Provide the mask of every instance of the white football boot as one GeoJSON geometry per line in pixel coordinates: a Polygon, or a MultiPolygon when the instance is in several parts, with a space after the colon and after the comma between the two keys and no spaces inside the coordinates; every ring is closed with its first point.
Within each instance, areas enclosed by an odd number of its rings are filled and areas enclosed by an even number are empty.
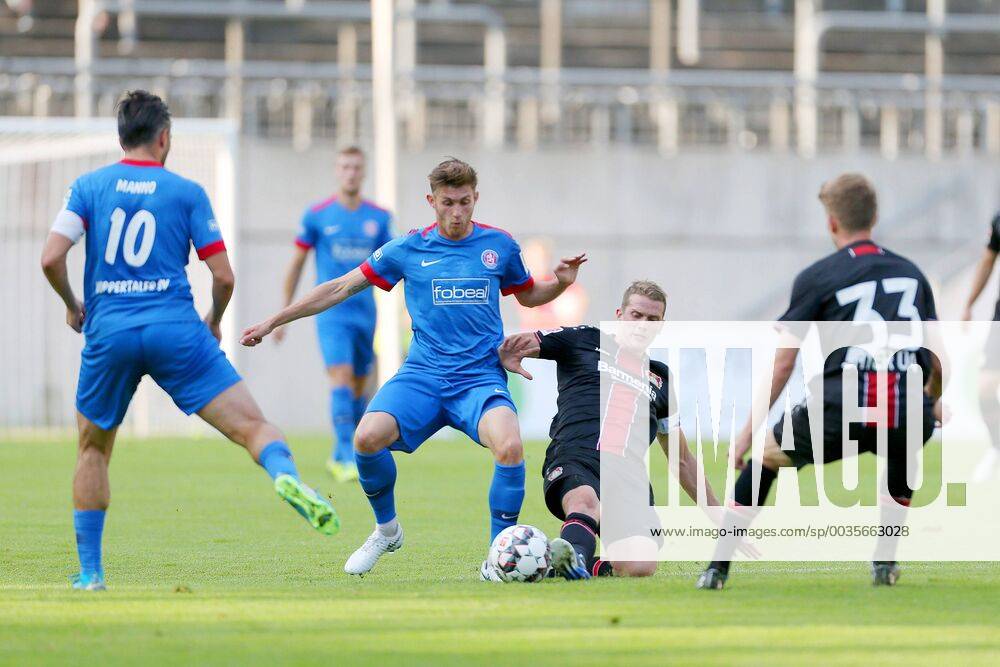
{"type": "Polygon", "coordinates": [[[488,560],[484,560],[481,566],[480,575],[482,581],[499,583],[503,583],[504,581],[497,572],[496,569],[489,565],[488,560]]]}
{"type": "Polygon", "coordinates": [[[401,525],[396,535],[391,537],[387,537],[381,534],[377,528],[366,540],[364,544],[349,557],[344,567],[346,573],[354,575],[364,575],[372,569],[383,554],[396,551],[403,546],[403,531],[401,525]]]}

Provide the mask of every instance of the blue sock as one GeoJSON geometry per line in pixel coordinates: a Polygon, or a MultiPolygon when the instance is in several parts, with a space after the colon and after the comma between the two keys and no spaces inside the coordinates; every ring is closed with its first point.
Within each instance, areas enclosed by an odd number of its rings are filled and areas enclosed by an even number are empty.
{"type": "Polygon", "coordinates": [[[259,463],[268,473],[272,479],[276,478],[280,475],[287,474],[298,480],[299,476],[290,451],[286,443],[279,441],[274,441],[266,446],[262,451],[259,458],[259,463]]]}
{"type": "Polygon", "coordinates": [[[359,424],[365,412],[368,402],[368,397],[364,395],[354,398],[354,418],[355,424],[359,424]]]}
{"type": "Polygon", "coordinates": [[[354,461],[353,444],[353,437],[356,423],[354,416],[355,412],[353,392],[347,387],[336,387],[330,391],[330,407],[335,439],[330,458],[337,462],[346,463],[354,461]]]}
{"type": "Polygon", "coordinates": [[[369,455],[356,452],[355,457],[357,463],[360,483],[375,514],[377,523],[383,524],[389,522],[397,516],[394,503],[394,487],[397,473],[395,463],[391,453],[387,448],[375,454],[369,455]]]}
{"type": "Polygon", "coordinates": [[[82,573],[97,573],[103,577],[102,554],[102,537],[106,510],[74,510],[74,524],[76,536],[78,555],[82,573]]]}
{"type": "Polygon", "coordinates": [[[517,523],[525,493],[525,465],[523,461],[510,466],[495,462],[494,474],[489,493],[489,503],[491,515],[491,542],[504,529],[517,523]]]}

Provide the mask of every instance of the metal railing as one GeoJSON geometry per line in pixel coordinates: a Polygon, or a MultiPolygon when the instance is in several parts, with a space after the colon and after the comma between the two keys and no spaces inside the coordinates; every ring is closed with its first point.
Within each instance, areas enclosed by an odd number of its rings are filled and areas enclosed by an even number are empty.
{"type": "MultiPolygon", "coordinates": [[[[817,0],[795,0],[795,71],[671,70],[669,56],[672,15],[668,1],[650,0],[650,68],[638,69],[563,68],[560,55],[562,0],[543,0],[540,6],[541,68],[510,68],[507,64],[507,38],[502,16],[490,6],[419,4],[414,0],[397,1],[395,67],[398,117],[407,146],[417,148],[440,139],[466,138],[493,149],[511,143],[525,150],[549,143],[628,143],[652,146],[667,156],[689,145],[727,147],[739,150],[793,150],[807,157],[819,151],[875,147],[889,159],[902,152],[921,151],[934,160],[947,152],[1000,154],[1000,77],[943,75],[941,36],[950,32],[1000,33],[1000,16],[945,15],[942,0],[929,0],[927,14],[900,12],[820,11],[817,0]],[[835,30],[927,32],[927,69],[922,74],[846,74],[819,71],[824,36],[835,30]],[[417,63],[416,24],[420,22],[472,23],[484,26],[483,66],[428,66],[417,63]]],[[[348,142],[366,134],[372,68],[359,62],[356,24],[371,19],[369,2],[314,3],[310,2],[267,3],[254,0],[202,3],[155,0],[80,0],[75,58],[0,58],[0,113],[91,115],[127,86],[148,86],[170,97],[176,109],[229,117],[250,132],[291,136],[297,148],[306,148],[314,137],[333,136],[348,142]],[[224,60],[97,58],[96,37],[90,27],[97,11],[128,12],[136,15],[226,19],[224,60]],[[253,20],[327,21],[337,25],[337,63],[245,60],[245,23],[253,20]]],[[[697,10],[697,3],[685,3],[688,13],[697,10]]]]}

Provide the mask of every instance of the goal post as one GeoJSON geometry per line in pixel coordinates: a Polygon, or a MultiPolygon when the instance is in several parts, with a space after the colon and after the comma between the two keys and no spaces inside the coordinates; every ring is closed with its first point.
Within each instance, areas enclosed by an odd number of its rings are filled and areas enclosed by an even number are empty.
{"type": "MultiPolygon", "coordinates": [[[[15,432],[67,429],[75,426],[75,395],[82,338],[66,327],[63,305],[51,291],[39,269],[40,251],[69,186],[79,175],[121,159],[115,119],[0,117],[0,297],[6,320],[0,334],[0,438],[15,432]]],[[[238,131],[233,121],[224,119],[175,119],[172,123],[172,144],[166,167],[203,185],[209,196],[234,266],[238,263],[239,239],[236,228],[238,131]]],[[[139,437],[159,433],[198,433],[205,428],[199,420],[187,419],[147,377],[140,385],[122,429],[139,437]]],[[[207,271],[192,270],[188,273],[199,312],[205,312],[210,304],[211,280],[207,271]]],[[[223,347],[231,357],[237,342],[235,299],[223,320],[223,347]]],[[[77,295],[82,298],[83,251],[77,248],[70,253],[70,278],[77,295]]]]}

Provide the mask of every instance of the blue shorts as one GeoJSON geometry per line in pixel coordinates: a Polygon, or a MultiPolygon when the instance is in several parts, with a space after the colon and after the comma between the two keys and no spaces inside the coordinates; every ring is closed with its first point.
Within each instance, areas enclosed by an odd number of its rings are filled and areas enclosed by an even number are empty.
{"type": "Polygon", "coordinates": [[[463,432],[480,445],[478,427],[481,417],[487,410],[500,405],[506,405],[516,412],[508,390],[505,374],[491,372],[474,377],[451,381],[425,372],[407,368],[405,364],[403,368],[377,391],[366,412],[385,412],[395,417],[401,436],[389,449],[411,453],[441,428],[447,425],[463,432]]]}
{"type": "Polygon", "coordinates": [[[102,429],[109,430],[121,424],[140,379],[147,374],[169,395],[180,409],[187,414],[197,412],[218,395],[241,380],[205,324],[199,321],[187,322],[167,322],[136,327],[89,339],[82,353],[77,395],[77,410],[102,429]]]}
{"type": "Polygon", "coordinates": [[[317,331],[322,355],[326,366],[350,364],[356,377],[366,377],[372,370],[374,358],[373,342],[374,336],[374,327],[352,324],[330,323],[317,320],[317,331]]]}

